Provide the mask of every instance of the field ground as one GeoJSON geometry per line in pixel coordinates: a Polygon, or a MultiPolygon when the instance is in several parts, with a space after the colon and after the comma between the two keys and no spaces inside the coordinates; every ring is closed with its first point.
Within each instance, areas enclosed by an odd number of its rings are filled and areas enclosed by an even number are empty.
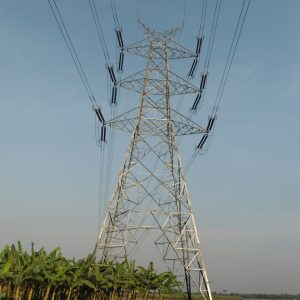
{"type": "MultiPolygon", "coordinates": [[[[213,300],[300,300],[300,295],[258,295],[227,295],[223,295],[213,294],[213,300]],[[253,296],[253,297],[249,297],[249,296],[253,296]]],[[[178,295],[174,294],[176,295],[166,295],[163,300],[183,300],[183,296],[178,295]]],[[[203,299],[198,295],[193,295],[192,299],[194,300],[198,300],[203,299]]],[[[157,296],[153,298],[149,296],[148,300],[158,300],[160,296],[157,296]]],[[[6,300],[5,295],[3,294],[1,295],[0,296],[0,300],[6,300]]],[[[144,298],[142,297],[137,297],[136,300],[144,300],[144,298]]],[[[26,299],[21,299],[24,300],[26,299]]]]}
{"type": "MultiPolygon", "coordinates": [[[[238,296],[225,296],[213,295],[213,300],[243,300],[243,298],[238,296]]],[[[164,300],[182,300],[184,299],[183,296],[174,294],[172,295],[168,295],[164,296],[164,300]]],[[[198,300],[203,299],[201,296],[197,295],[193,295],[192,298],[194,300],[198,300]]],[[[143,300],[144,298],[137,297],[136,300],[143,300]]],[[[157,296],[154,298],[155,300],[159,299],[159,296],[157,296]]],[[[150,298],[149,296],[149,300],[152,300],[151,296],[150,298]]]]}
{"type": "MultiPolygon", "coordinates": [[[[233,296],[227,295],[229,296],[219,295],[213,295],[213,300],[243,300],[243,298],[239,296],[233,296]]],[[[164,298],[164,300],[180,300],[184,299],[182,296],[178,295],[166,295],[164,298]]],[[[198,300],[203,299],[199,296],[194,294],[193,299],[194,300],[198,300]]],[[[150,296],[148,300],[158,300],[159,298],[158,296],[154,298],[151,297],[150,296]]],[[[4,300],[6,299],[4,294],[3,294],[0,296],[0,300],[4,300]]],[[[142,300],[145,298],[141,297],[137,297],[136,300],[142,300]]]]}

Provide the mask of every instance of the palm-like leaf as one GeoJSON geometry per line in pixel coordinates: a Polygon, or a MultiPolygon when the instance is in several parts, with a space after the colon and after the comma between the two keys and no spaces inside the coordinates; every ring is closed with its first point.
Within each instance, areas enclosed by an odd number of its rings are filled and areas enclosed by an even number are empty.
{"type": "Polygon", "coordinates": [[[58,294],[60,298],[67,299],[116,299],[127,293],[127,299],[133,299],[135,294],[144,293],[144,299],[148,299],[148,294],[159,292],[161,296],[175,291],[180,285],[175,276],[171,272],[166,272],[158,274],[154,269],[154,265],[151,261],[146,269],[140,265],[137,268],[134,261],[114,262],[113,261],[107,262],[106,261],[96,262],[93,255],[89,255],[86,259],[74,260],[76,259],[66,259],[62,254],[58,247],[48,253],[42,248],[36,251],[32,242],[30,254],[27,253],[19,241],[17,245],[7,246],[0,252],[0,290],[5,286],[7,294],[11,296],[10,290],[14,291],[15,298],[30,299],[33,297],[40,299],[54,299],[58,294]]]}

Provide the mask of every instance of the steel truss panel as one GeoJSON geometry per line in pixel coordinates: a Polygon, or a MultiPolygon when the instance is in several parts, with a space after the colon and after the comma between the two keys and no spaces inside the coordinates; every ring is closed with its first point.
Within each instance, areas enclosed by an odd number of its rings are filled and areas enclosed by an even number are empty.
{"type": "MultiPolygon", "coordinates": [[[[169,59],[173,59],[190,58],[197,57],[197,55],[179,44],[169,39],[167,39],[162,36],[158,36],[156,44],[152,45],[153,47],[153,54],[152,54],[154,59],[163,59],[165,50],[164,47],[168,50],[169,59]],[[163,45],[166,43],[167,41],[167,46],[163,45]]],[[[124,51],[140,56],[147,58],[148,50],[151,45],[151,38],[147,38],[124,48],[124,51]]]]}
{"type": "MultiPolygon", "coordinates": [[[[167,120],[163,112],[165,109],[157,105],[154,103],[150,102],[143,107],[148,111],[148,115],[144,114],[141,118],[141,122],[143,126],[143,132],[139,134],[141,134],[144,136],[158,136],[165,137],[165,132],[161,129],[164,128],[167,122],[172,123],[173,131],[174,136],[181,136],[185,135],[206,133],[207,132],[206,128],[202,127],[173,109],[170,109],[172,115],[172,119],[167,120]]],[[[137,116],[140,109],[141,108],[137,107],[105,123],[106,125],[120,130],[125,131],[132,133],[134,131],[137,121],[137,116]]]]}
{"type": "MultiPolygon", "coordinates": [[[[161,69],[161,63],[155,63],[154,61],[149,65],[148,70],[142,70],[134,74],[123,79],[117,83],[120,86],[127,89],[140,93],[144,90],[144,82],[147,75],[147,85],[144,91],[149,95],[164,95],[165,91],[166,79],[164,74],[161,69]]],[[[200,89],[179,76],[169,70],[168,75],[168,91],[170,96],[175,95],[185,94],[192,93],[196,93],[200,92],[200,89]]]]}

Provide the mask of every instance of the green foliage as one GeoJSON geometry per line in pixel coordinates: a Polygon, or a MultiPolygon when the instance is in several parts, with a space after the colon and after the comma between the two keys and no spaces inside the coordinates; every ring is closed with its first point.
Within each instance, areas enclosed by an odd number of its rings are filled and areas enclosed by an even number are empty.
{"type": "Polygon", "coordinates": [[[140,266],[136,267],[134,261],[115,262],[111,261],[96,261],[93,255],[89,255],[86,259],[66,259],[62,254],[60,249],[56,248],[49,253],[47,253],[44,248],[36,251],[32,242],[30,254],[24,250],[22,244],[18,241],[17,246],[13,245],[9,246],[7,244],[0,253],[0,295],[3,291],[7,299],[26,299],[30,300],[37,299],[49,299],[53,300],[60,299],[107,299],[111,300],[120,299],[134,299],[139,295],[147,300],[149,294],[156,295],[160,295],[161,300],[164,294],[172,294],[180,285],[175,276],[171,272],[157,273],[155,270],[152,262],[150,262],[147,268],[140,266]]]}

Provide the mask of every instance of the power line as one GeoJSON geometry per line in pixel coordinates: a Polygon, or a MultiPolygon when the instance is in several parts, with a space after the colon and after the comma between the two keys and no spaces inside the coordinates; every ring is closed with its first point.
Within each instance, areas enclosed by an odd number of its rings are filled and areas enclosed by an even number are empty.
{"type": "MultiPolygon", "coordinates": [[[[118,65],[118,73],[122,73],[123,72],[124,54],[124,45],[122,33],[122,29],[119,23],[119,22],[116,5],[114,0],[110,0],[110,6],[112,11],[113,19],[115,26],[115,31],[117,38],[117,44],[119,47],[120,51],[119,55],[119,59],[118,61],[116,57],[116,64],[118,65]]],[[[116,56],[117,56],[117,50],[116,52],[116,56]]],[[[120,75],[119,78],[120,80],[120,75]]]]}
{"type": "MultiPolygon", "coordinates": [[[[189,118],[191,118],[193,114],[197,112],[199,104],[202,105],[205,94],[205,86],[207,81],[209,65],[214,43],[217,27],[218,22],[221,8],[222,0],[216,0],[216,2],[213,15],[213,19],[210,32],[209,39],[205,61],[202,74],[201,75],[200,91],[197,95],[193,105],[191,111],[189,118]]],[[[197,37],[196,56],[194,60],[190,70],[188,74],[188,78],[193,78],[196,69],[198,64],[200,53],[202,47],[204,36],[204,29],[208,0],[203,0],[202,7],[199,32],[197,37]]]]}
{"type": "Polygon", "coordinates": [[[107,46],[105,40],[99,16],[94,0],[89,0],[89,4],[92,12],[94,22],[96,27],[97,33],[100,43],[104,56],[105,60],[108,65],[111,65],[111,63],[107,46]]]}
{"type": "MultiPolygon", "coordinates": [[[[90,7],[92,11],[94,22],[96,26],[97,32],[107,65],[107,69],[109,73],[111,81],[106,83],[109,85],[106,91],[111,90],[111,84],[113,83],[111,103],[111,120],[114,116],[116,111],[117,96],[118,98],[116,82],[121,80],[120,72],[118,72],[117,78],[116,78],[111,61],[109,55],[100,21],[100,20],[94,0],[89,0],[90,7]]],[[[106,172],[105,177],[103,173],[104,181],[102,180],[100,184],[102,190],[104,187],[103,197],[104,201],[107,200],[108,194],[110,190],[111,180],[111,175],[114,151],[115,128],[110,128],[108,144],[108,152],[105,160],[106,162],[106,172]]],[[[123,49],[124,48],[122,34],[122,30],[120,26],[116,6],[114,0],[110,0],[110,5],[112,12],[118,44],[121,50],[118,67],[119,71],[123,71],[123,58],[124,54],[123,49]]],[[[116,62],[117,60],[117,52],[116,53],[116,62]]],[[[103,144],[103,148],[105,147],[103,144]]]]}
{"type": "Polygon", "coordinates": [[[51,10],[55,18],[57,24],[64,40],[71,56],[75,66],[83,84],[85,89],[92,104],[97,106],[97,104],[92,90],[84,70],[78,56],[72,41],[65,24],[63,20],[62,16],[58,7],[55,0],[52,0],[54,4],[51,4],[51,0],[48,0],[51,10]]]}
{"type": "Polygon", "coordinates": [[[182,28],[183,28],[185,24],[186,14],[186,0],[182,0],[184,1],[183,13],[182,28]]]}
{"type": "Polygon", "coordinates": [[[244,0],[243,3],[235,30],[234,34],[230,48],[227,58],[224,70],[222,76],[217,95],[216,100],[214,106],[213,113],[215,113],[216,115],[223,94],[226,83],[227,82],[232,63],[234,58],[237,47],[240,37],[244,24],[248,11],[250,4],[250,0],[244,0]],[[242,23],[240,23],[240,22],[242,18],[242,23]]]}
{"type": "Polygon", "coordinates": [[[120,28],[118,16],[115,2],[114,0],[110,0],[110,4],[112,11],[114,21],[116,29],[119,29],[120,28]]]}
{"type": "MultiPolygon", "coordinates": [[[[231,44],[226,61],[225,67],[223,72],[218,91],[212,112],[210,118],[216,120],[217,113],[220,103],[229,74],[233,60],[238,44],[241,34],[245,21],[247,15],[251,0],[244,0],[238,19],[231,44]]],[[[196,149],[189,161],[185,169],[186,173],[196,158],[199,153],[203,154],[206,153],[211,143],[212,138],[214,131],[213,125],[211,129],[209,136],[208,134],[209,139],[206,143],[206,146],[200,149],[196,149]]]]}
{"type": "Polygon", "coordinates": [[[213,20],[210,34],[209,39],[208,47],[207,51],[207,55],[205,61],[204,70],[207,71],[209,64],[212,51],[215,38],[216,31],[219,17],[221,8],[222,0],[217,0],[216,3],[215,7],[214,12],[213,20]]]}
{"type": "Polygon", "coordinates": [[[203,36],[204,31],[205,21],[207,9],[208,0],[203,0],[201,14],[199,30],[198,34],[199,36],[203,36]]]}
{"type": "Polygon", "coordinates": [[[137,20],[140,20],[140,13],[138,1],[140,0],[136,0],[136,8],[137,16],[137,20]]]}

